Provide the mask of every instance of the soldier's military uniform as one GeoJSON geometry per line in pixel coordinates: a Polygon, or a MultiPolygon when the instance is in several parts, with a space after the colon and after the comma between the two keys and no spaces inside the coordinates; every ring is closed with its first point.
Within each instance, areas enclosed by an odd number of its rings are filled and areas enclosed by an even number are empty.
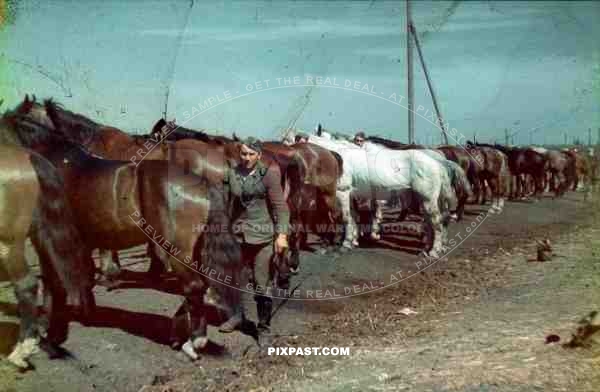
{"type": "MultiPolygon", "coordinates": [[[[255,288],[257,283],[264,287],[272,279],[269,275],[269,265],[256,265],[256,256],[267,246],[272,245],[274,236],[282,233],[287,234],[289,230],[289,211],[281,186],[281,175],[278,165],[274,163],[268,167],[259,160],[251,173],[245,175],[243,167],[238,166],[228,171],[224,178],[225,185],[229,188],[230,196],[233,202],[232,211],[232,219],[234,223],[234,231],[237,235],[242,247],[243,282],[250,282],[255,288]]],[[[259,327],[267,328],[269,326],[272,307],[271,297],[256,293],[255,297],[259,321],[259,327]]]]}

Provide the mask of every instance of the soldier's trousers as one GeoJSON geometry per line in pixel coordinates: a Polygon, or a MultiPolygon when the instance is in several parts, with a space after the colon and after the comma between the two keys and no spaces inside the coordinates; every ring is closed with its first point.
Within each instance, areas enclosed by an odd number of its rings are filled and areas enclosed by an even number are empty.
{"type": "Polygon", "coordinates": [[[257,256],[267,247],[272,247],[273,241],[256,244],[241,243],[242,259],[242,281],[244,285],[245,291],[253,290],[255,294],[254,299],[257,305],[257,312],[259,323],[268,326],[270,322],[272,307],[272,299],[268,289],[271,285],[272,278],[270,274],[269,257],[264,254],[262,258],[257,256]]]}

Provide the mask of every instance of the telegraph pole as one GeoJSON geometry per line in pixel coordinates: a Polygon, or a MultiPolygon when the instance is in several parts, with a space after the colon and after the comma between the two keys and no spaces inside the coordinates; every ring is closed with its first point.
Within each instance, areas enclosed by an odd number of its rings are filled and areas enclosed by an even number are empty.
{"type": "Polygon", "coordinates": [[[444,140],[444,144],[448,145],[448,140],[446,131],[442,116],[438,105],[437,98],[430,79],[428,70],[426,66],[418,36],[415,28],[411,21],[409,28],[414,39],[421,64],[431,96],[437,116],[439,125],[441,129],[442,135],[444,140]]]}
{"type": "Polygon", "coordinates": [[[507,147],[510,143],[510,141],[509,138],[510,140],[509,130],[508,128],[505,128],[505,144],[507,147]]]}
{"type": "Polygon", "coordinates": [[[592,131],[590,127],[588,130],[588,146],[591,146],[592,144],[592,131]]]}
{"type": "Polygon", "coordinates": [[[406,35],[406,51],[407,73],[407,96],[408,118],[408,143],[410,144],[414,143],[414,114],[413,110],[414,106],[414,91],[413,68],[413,45],[411,37],[411,24],[412,26],[411,7],[410,0],[406,0],[406,27],[405,31],[406,35]]]}

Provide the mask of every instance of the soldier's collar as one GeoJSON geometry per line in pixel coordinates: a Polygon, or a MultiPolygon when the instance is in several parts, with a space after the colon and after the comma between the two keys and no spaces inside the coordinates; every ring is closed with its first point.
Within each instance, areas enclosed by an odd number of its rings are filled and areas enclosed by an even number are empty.
{"type": "MultiPolygon", "coordinates": [[[[262,161],[259,160],[252,171],[247,174],[246,176],[254,176],[258,173],[263,174],[266,169],[266,168],[262,161]]],[[[238,175],[242,175],[244,172],[243,166],[239,165],[237,169],[238,175]]]]}

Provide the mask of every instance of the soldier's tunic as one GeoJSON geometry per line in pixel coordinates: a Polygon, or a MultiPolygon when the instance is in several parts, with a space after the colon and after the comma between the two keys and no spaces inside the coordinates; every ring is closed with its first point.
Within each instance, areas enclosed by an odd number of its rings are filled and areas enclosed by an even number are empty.
{"type": "Polygon", "coordinates": [[[287,234],[289,230],[289,211],[281,186],[281,176],[279,168],[276,164],[266,167],[260,160],[251,174],[244,176],[239,166],[229,171],[225,178],[225,182],[229,184],[231,195],[234,199],[233,215],[234,225],[239,236],[240,242],[248,244],[265,244],[273,240],[274,234],[287,234]]]}

